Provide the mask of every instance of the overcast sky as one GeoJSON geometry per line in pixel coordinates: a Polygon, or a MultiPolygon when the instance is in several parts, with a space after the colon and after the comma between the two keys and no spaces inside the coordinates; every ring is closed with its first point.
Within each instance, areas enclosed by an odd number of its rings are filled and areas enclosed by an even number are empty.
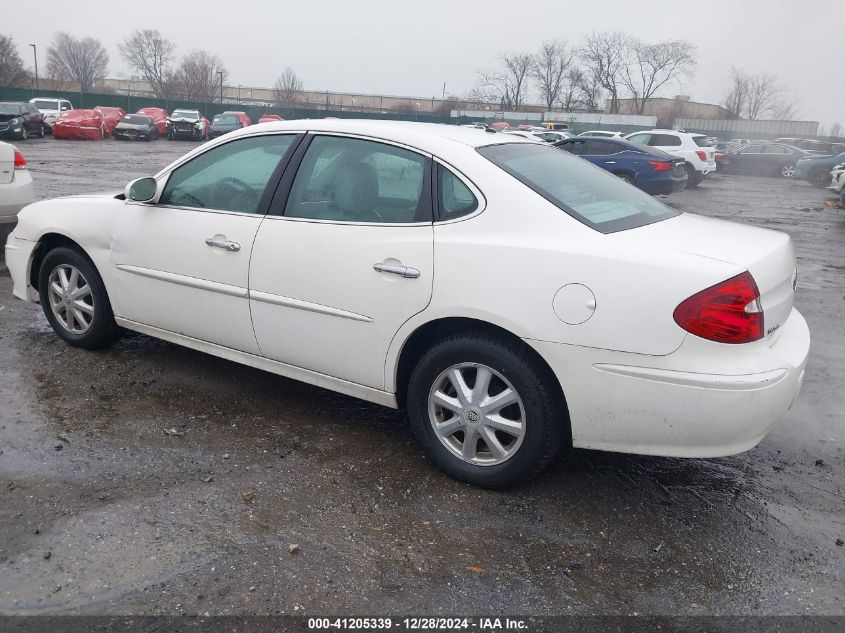
{"type": "Polygon", "coordinates": [[[692,80],[665,90],[665,95],[686,94],[699,101],[718,102],[724,94],[732,64],[751,72],[774,72],[800,105],[800,118],[845,124],[845,73],[842,56],[843,23],[830,0],[710,0],[699,2],[649,2],[624,0],[536,1],[431,0],[412,3],[404,0],[230,1],[145,0],[135,3],[105,2],[69,10],[67,0],[40,0],[32,6],[39,19],[29,9],[4,15],[0,31],[13,36],[27,64],[32,64],[29,43],[37,43],[43,65],[52,34],[58,30],[99,38],[111,53],[110,76],[127,77],[129,70],[118,55],[117,44],[135,28],[156,28],[179,45],[177,50],[205,49],[220,56],[228,69],[230,85],[270,86],[285,67],[292,66],[307,88],[427,97],[442,95],[444,81],[447,93],[464,96],[475,86],[478,70],[494,66],[497,55],[504,51],[534,51],[544,39],[561,39],[574,44],[593,31],[623,31],[647,40],[686,38],[698,47],[698,67],[692,80]]]}

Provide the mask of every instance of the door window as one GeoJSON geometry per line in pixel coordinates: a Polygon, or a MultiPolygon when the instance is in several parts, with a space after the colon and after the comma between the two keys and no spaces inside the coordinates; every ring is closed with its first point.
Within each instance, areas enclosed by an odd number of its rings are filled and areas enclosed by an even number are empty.
{"type": "Polygon", "coordinates": [[[648,133],[643,133],[641,134],[636,134],[626,138],[628,140],[635,143],[645,144],[648,145],[652,135],[648,133]]]}
{"type": "Polygon", "coordinates": [[[378,142],[345,137],[317,136],[311,142],[296,175],[285,208],[285,217],[349,222],[406,223],[431,220],[430,196],[426,195],[426,158],[412,151],[378,142]]]}
{"type": "Polygon", "coordinates": [[[682,144],[680,138],[676,136],[667,134],[653,134],[648,144],[651,146],[679,146],[682,144]]]}
{"type": "Polygon", "coordinates": [[[471,213],[478,208],[478,201],[467,185],[459,178],[449,170],[438,164],[438,190],[439,220],[451,220],[471,213]]]}
{"type": "Polygon", "coordinates": [[[789,154],[790,152],[788,149],[780,145],[767,145],[763,147],[763,153],[768,154],[789,154]]]}
{"type": "Polygon", "coordinates": [[[587,141],[584,155],[591,155],[598,156],[609,155],[617,153],[619,149],[614,143],[606,141],[587,141]]]}
{"type": "Polygon", "coordinates": [[[558,146],[559,148],[576,155],[583,155],[586,144],[586,141],[570,141],[565,143],[558,146]]]}
{"type": "Polygon", "coordinates": [[[251,137],[237,140],[212,148],[179,167],[171,173],[158,204],[248,213],[256,213],[263,193],[275,169],[294,141],[294,134],[251,137]]]}

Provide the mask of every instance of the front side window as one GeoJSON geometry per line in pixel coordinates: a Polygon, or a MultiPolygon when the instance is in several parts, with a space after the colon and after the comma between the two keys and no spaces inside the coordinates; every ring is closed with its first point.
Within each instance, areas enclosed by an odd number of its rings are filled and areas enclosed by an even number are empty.
{"type": "Polygon", "coordinates": [[[586,155],[602,156],[614,154],[620,151],[620,150],[614,143],[606,141],[588,141],[584,153],[586,155]]]}
{"type": "Polygon", "coordinates": [[[430,196],[424,196],[426,177],[426,158],[412,151],[378,142],[352,138],[328,136],[316,136],[311,142],[299,168],[288,198],[284,215],[288,217],[335,221],[387,223],[406,223],[431,220],[430,196]]]}
{"type": "Polygon", "coordinates": [[[468,186],[459,178],[449,170],[441,165],[438,165],[438,207],[440,220],[451,220],[474,212],[478,207],[478,201],[468,186]]]}
{"type": "Polygon", "coordinates": [[[248,213],[256,213],[263,193],[275,169],[294,141],[296,135],[286,134],[243,138],[212,148],[179,167],[171,173],[158,204],[248,213]]]}
{"type": "Polygon", "coordinates": [[[785,147],[778,145],[768,145],[763,147],[763,153],[768,154],[789,154],[792,152],[785,147]]]}
{"type": "Polygon", "coordinates": [[[525,185],[571,216],[594,229],[607,233],[638,227],[673,217],[679,214],[647,194],[588,162],[553,148],[534,144],[508,143],[478,148],[479,153],[525,185]]]}

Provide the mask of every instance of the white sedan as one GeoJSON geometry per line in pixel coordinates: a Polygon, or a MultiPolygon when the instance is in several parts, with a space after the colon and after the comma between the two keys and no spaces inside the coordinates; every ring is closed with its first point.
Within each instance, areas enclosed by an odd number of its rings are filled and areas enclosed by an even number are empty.
{"type": "Polygon", "coordinates": [[[453,476],[481,486],[503,486],[537,473],[563,446],[682,457],[723,456],[755,447],[798,396],[810,342],[808,326],[792,305],[797,265],[787,234],[680,213],[570,153],[507,134],[483,134],[455,126],[377,121],[312,120],[276,122],[251,126],[204,144],[150,178],[135,180],[119,195],[78,196],[39,202],[24,209],[5,249],[17,298],[39,301],[56,334],[75,347],[96,348],[111,344],[125,328],[391,407],[406,407],[413,431],[436,463],[453,476]]]}
{"type": "Polygon", "coordinates": [[[32,179],[27,167],[26,159],[15,146],[4,142],[0,142],[0,232],[3,225],[16,223],[18,211],[35,200],[32,179]]]}

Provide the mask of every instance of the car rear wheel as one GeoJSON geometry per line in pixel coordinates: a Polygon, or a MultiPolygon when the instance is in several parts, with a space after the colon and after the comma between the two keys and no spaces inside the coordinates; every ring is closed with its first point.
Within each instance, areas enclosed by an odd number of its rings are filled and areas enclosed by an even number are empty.
{"type": "Polygon", "coordinates": [[[45,124],[41,124],[39,127],[38,137],[41,138],[45,138],[46,134],[45,124]]]}
{"type": "Polygon", "coordinates": [[[824,188],[830,183],[831,179],[829,172],[829,170],[822,169],[814,171],[810,174],[809,181],[814,187],[820,188],[824,188]]]}
{"type": "Polygon", "coordinates": [[[407,403],[409,422],[415,435],[436,464],[454,478],[482,487],[497,488],[507,486],[535,475],[558,453],[568,427],[565,405],[553,377],[517,343],[487,336],[457,335],[441,341],[421,358],[409,380],[407,403]]]}
{"type": "Polygon", "coordinates": [[[62,246],[49,251],[44,257],[39,270],[39,288],[40,302],[46,318],[58,336],[73,346],[89,349],[96,349],[109,345],[119,338],[122,332],[115,321],[105,287],[99,274],[91,261],[78,248],[62,246]]]}
{"type": "Polygon", "coordinates": [[[28,139],[28,133],[25,122],[21,128],[21,132],[20,139],[24,141],[28,139]]]}
{"type": "Polygon", "coordinates": [[[693,188],[698,186],[701,182],[703,178],[699,172],[691,165],[688,163],[684,165],[687,173],[687,183],[686,188],[693,188]]]}
{"type": "Polygon", "coordinates": [[[795,171],[795,165],[793,164],[782,165],[780,172],[780,175],[785,178],[793,178],[795,171]]]}
{"type": "Polygon", "coordinates": [[[635,185],[635,180],[633,176],[629,174],[617,174],[618,177],[624,181],[632,185],[635,185]]]}

